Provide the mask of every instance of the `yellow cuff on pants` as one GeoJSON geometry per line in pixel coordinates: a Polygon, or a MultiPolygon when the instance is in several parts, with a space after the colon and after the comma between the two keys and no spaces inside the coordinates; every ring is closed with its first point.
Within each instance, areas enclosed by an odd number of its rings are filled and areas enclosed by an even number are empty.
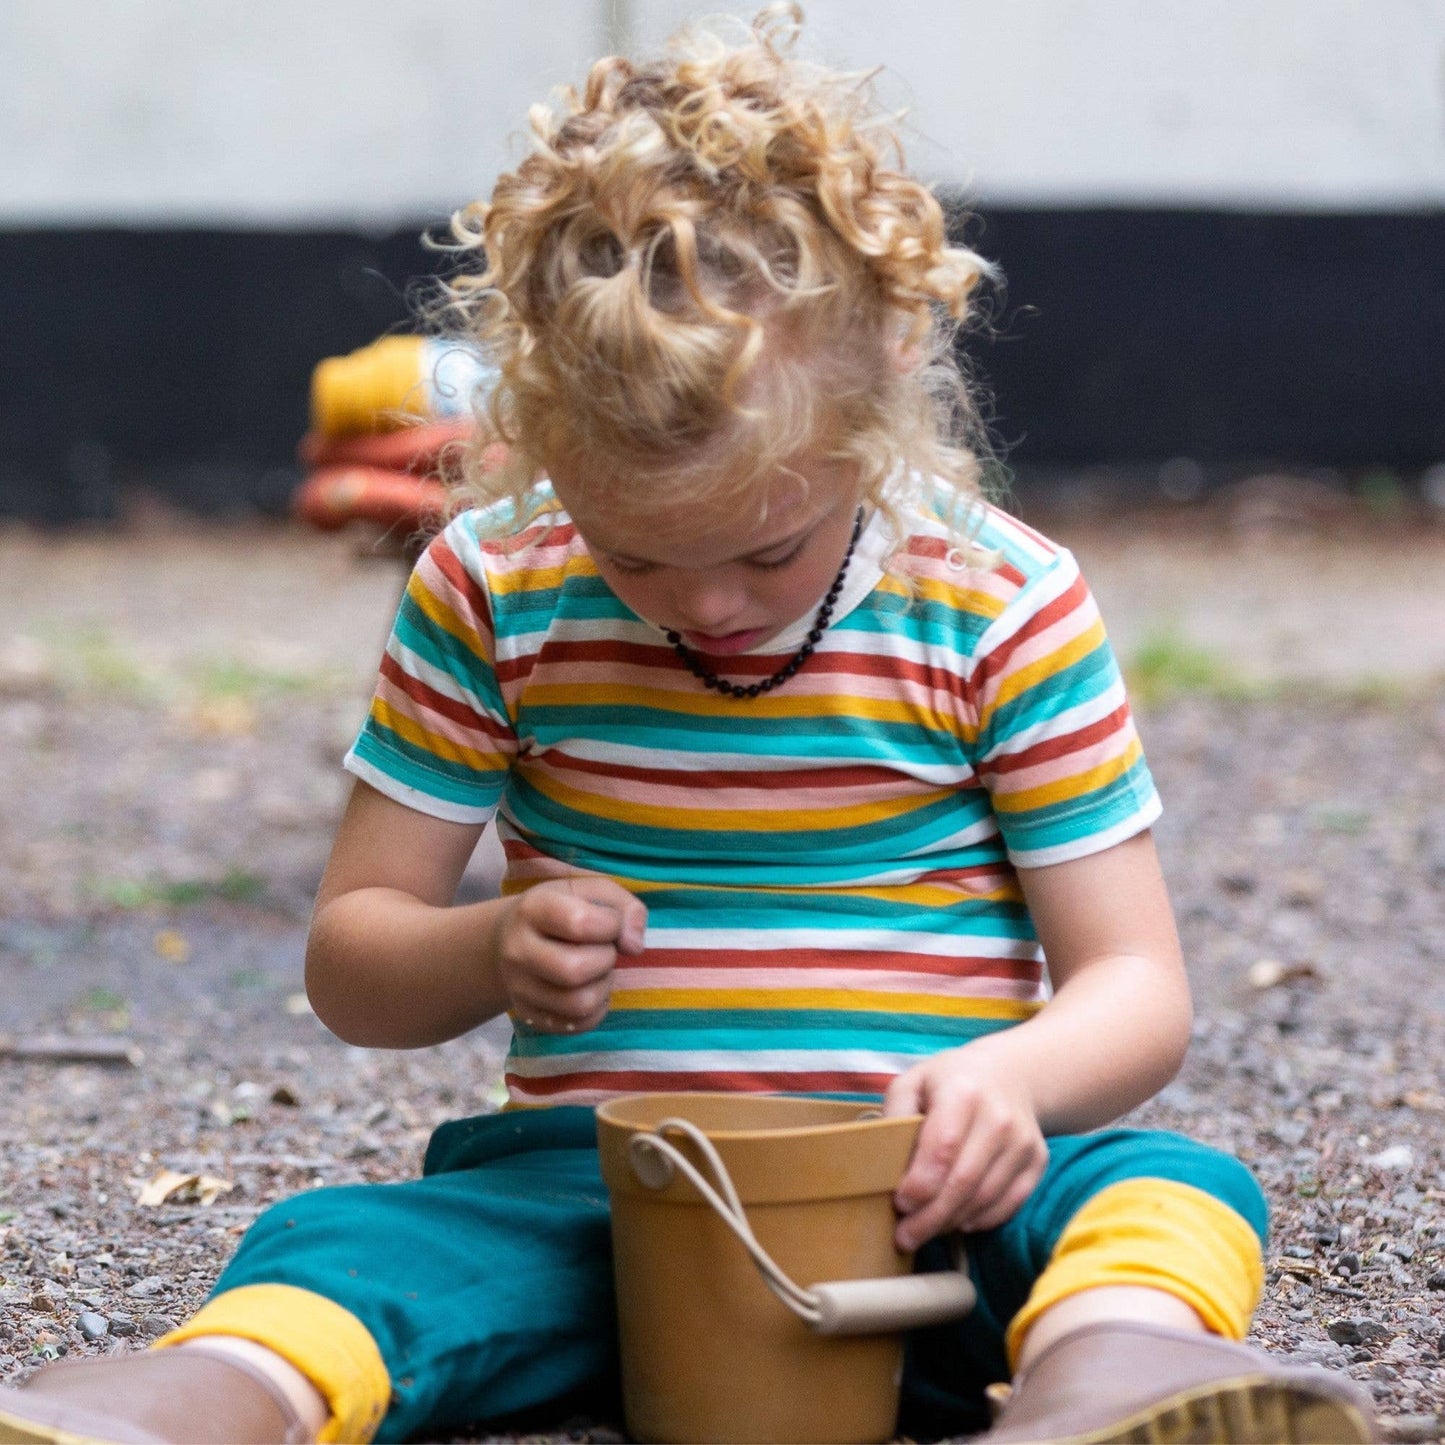
{"type": "Polygon", "coordinates": [[[240,1287],[211,1298],[187,1324],[157,1339],[155,1347],[166,1347],[206,1336],[225,1335],[251,1340],[275,1351],[309,1379],[327,1401],[331,1416],[317,1439],[324,1442],[367,1442],[372,1439],[389,1405],[392,1385],[381,1354],[370,1332],[352,1313],[321,1295],[289,1285],[269,1284],[240,1287]]]}
{"type": "Polygon", "coordinates": [[[1171,1294],[1194,1308],[1211,1332],[1236,1340],[1246,1336],[1263,1287],[1263,1265],[1258,1235],[1241,1215],[1204,1190],[1171,1180],[1144,1177],[1114,1184],[1094,1195],[1070,1220],[1024,1305],[1008,1327],[1006,1343],[1010,1365],[1015,1365],[1024,1337],[1040,1315],[1066,1297],[1098,1286],[1144,1286],[1171,1294]]]}

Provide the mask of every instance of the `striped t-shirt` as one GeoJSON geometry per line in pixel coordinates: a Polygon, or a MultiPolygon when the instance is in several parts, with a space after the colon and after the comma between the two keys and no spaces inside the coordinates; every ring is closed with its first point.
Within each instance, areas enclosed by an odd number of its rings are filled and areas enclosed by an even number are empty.
{"type": "MultiPolygon", "coordinates": [[[[955,550],[943,525],[920,517],[899,549],[880,515],[864,529],[832,622],[806,667],[782,688],[747,701],[716,695],[689,672],[660,632],[613,596],[564,512],[513,538],[496,540],[477,512],[456,517],[420,559],[400,608],[368,719],[345,765],[394,800],[441,818],[473,824],[496,818],[507,859],[504,893],[550,879],[597,872],[617,881],[648,905],[645,952],[618,960],[606,1020],[588,1033],[551,1036],[515,1023],[506,1079],[513,1103],[591,1103],[624,1091],[694,1089],[876,1095],[918,1059],[1028,1018],[1048,997],[1042,959],[1015,870],[1087,856],[1147,828],[1160,808],[1097,609],[1071,555],[1011,517],[984,506],[975,539],[1001,559],[988,570],[955,550]]],[[[754,653],[726,658],[725,676],[739,682],[771,675],[806,638],[811,614],[754,653]]]]}

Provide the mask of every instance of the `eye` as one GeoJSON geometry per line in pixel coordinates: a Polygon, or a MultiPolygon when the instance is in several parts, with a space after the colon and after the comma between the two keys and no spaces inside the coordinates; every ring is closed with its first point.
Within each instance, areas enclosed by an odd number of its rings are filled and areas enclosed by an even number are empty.
{"type": "Polygon", "coordinates": [[[792,546],[784,555],[778,557],[758,558],[748,559],[748,565],[754,568],[762,570],[771,570],[780,569],[787,566],[798,558],[806,545],[807,537],[792,546]]]}
{"type": "Polygon", "coordinates": [[[650,562],[632,559],[625,559],[603,554],[602,558],[611,569],[625,575],[641,575],[654,571],[657,565],[650,562]]]}

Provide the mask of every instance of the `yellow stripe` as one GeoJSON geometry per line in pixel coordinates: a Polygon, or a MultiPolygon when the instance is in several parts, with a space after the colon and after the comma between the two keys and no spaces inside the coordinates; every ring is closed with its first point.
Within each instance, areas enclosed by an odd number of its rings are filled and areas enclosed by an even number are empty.
{"type": "Polygon", "coordinates": [[[314,1384],[327,1402],[332,1415],[318,1437],[318,1441],[368,1442],[374,1435],[390,1403],[391,1381],[379,1348],[362,1321],[341,1306],[316,1293],[284,1284],[243,1286],[214,1296],[183,1326],[162,1336],[153,1347],[164,1348],[220,1334],[252,1340],[282,1356],[314,1384]]]}
{"type": "MultiPolygon", "coordinates": [[[[607,683],[575,684],[530,684],[526,693],[529,706],[555,705],[573,707],[624,705],[706,716],[736,716],[736,704],[723,705],[708,692],[671,691],[607,683]]],[[[837,703],[832,716],[892,723],[904,723],[961,737],[957,719],[937,711],[907,703],[860,697],[841,691],[830,696],[837,703]]],[[[788,698],[775,693],[748,700],[749,716],[774,718],[805,717],[826,721],[830,695],[788,698]]]]}
{"type": "Polygon", "coordinates": [[[476,630],[427,588],[418,575],[414,575],[407,589],[407,597],[434,625],[454,638],[483,663],[489,665],[490,661],[479,647],[481,640],[476,630]]]}
{"type": "Polygon", "coordinates": [[[1010,1364],[1015,1363],[1028,1330],[1041,1315],[1064,1298],[1091,1288],[1123,1285],[1151,1287],[1178,1298],[1195,1310],[1209,1330],[1230,1339],[1244,1339],[1263,1288],[1263,1270],[1259,1240],[1245,1218],[1213,1195],[1197,1187],[1161,1178],[1141,1177],[1112,1184],[1086,1201],[1067,1224],[1024,1306],[1009,1324],[1006,1341],[1010,1364]]]}
{"type": "Polygon", "coordinates": [[[1069,799],[1084,796],[1115,781],[1134,765],[1143,750],[1137,739],[1133,739],[1123,754],[1091,769],[1031,789],[1009,792],[1003,787],[996,789],[993,798],[995,809],[1000,812],[1019,812],[1049,806],[1069,799]]]}
{"type": "Polygon", "coordinates": [[[673,830],[754,831],[807,830],[857,827],[905,815],[950,796],[953,789],[937,789],[925,794],[882,802],[823,809],[686,809],[629,802],[575,789],[546,776],[529,776],[528,781],[548,799],[575,812],[597,818],[673,830]]]}
{"type": "MultiPolygon", "coordinates": [[[[770,897],[826,897],[830,899],[852,898],[885,903],[904,903],[940,909],[955,907],[961,902],[1015,902],[1023,899],[1022,891],[1013,877],[996,888],[976,891],[965,886],[922,883],[896,886],[878,885],[867,887],[809,887],[801,885],[761,885],[681,884],[675,882],[633,878],[622,874],[609,872],[604,875],[635,894],[664,894],[682,889],[720,894],[758,894],[770,897]]],[[[517,894],[546,879],[539,877],[529,880],[504,882],[504,891],[517,894]]],[[[578,876],[593,876],[585,870],[579,870],[578,876]]]]}
{"type": "Polygon", "coordinates": [[[610,1003],[612,1010],[829,1010],[1016,1020],[1030,1017],[1043,1006],[1037,1002],[992,998],[952,998],[912,993],[877,992],[848,989],[623,989],[612,992],[610,1003]]]}
{"type": "Polygon", "coordinates": [[[917,580],[917,593],[922,599],[939,603],[950,609],[982,617],[991,622],[1004,612],[1004,602],[994,595],[984,591],[951,585],[939,579],[924,577],[917,580]]]}
{"type": "Polygon", "coordinates": [[[403,713],[399,712],[383,699],[378,698],[373,701],[371,712],[375,722],[391,730],[408,742],[443,760],[461,762],[476,770],[490,772],[504,770],[508,765],[508,760],[500,754],[484,752],[466,747],[427,731],[403,713]]]}
{"type": "Polygon", "coordinates": [[[989,718],[997,708],[1008,703],[1037,684],[1054,677],[1105,642],[1103,623],[1096,618],[1086,630],[1046,655],[1007,675],[1001,680],[993,706],[988,713],[989,718]]]}
{"type": "Polygon", "coordinates": [[[599,575],[595,564],[587,556],[570,556],[564,564],[550,567],[529,566],[512,571],[491,571],[488,575],[488,588],[495,595],[510,595],[535,590],[541,591],[560,587],[570,577],[589,577],[599,575]]]}

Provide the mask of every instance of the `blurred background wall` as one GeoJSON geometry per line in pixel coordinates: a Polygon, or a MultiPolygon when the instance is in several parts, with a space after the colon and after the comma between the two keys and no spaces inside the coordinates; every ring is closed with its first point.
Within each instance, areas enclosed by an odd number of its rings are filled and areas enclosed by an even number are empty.
{"type": "MultiPolygon", "coordinates": [[[[955,225],[1008,276],[991,331],[969,346],[995,394],[996,430],[1015,468],[1042,476],[1101,464],[1175,494],[1261,464],[1417,476],[1445,454],[1445,0],[991,0],[810,0],[804,53],[847,68],[883,63],[882,94],[907,113],[909,158],[948,198],[955,225]]],[[[727,8],[665,0],[113,0],[6,0],[0,29],[0,513],[55,520],[112,516],[137,485],[201,511],[281,510],[289,497],[312,364],[405,324],[416,287],[440,262],[418,239],[520,156],[526,107],[606,50],[652,51],[683,21],[727,8]]]]}

